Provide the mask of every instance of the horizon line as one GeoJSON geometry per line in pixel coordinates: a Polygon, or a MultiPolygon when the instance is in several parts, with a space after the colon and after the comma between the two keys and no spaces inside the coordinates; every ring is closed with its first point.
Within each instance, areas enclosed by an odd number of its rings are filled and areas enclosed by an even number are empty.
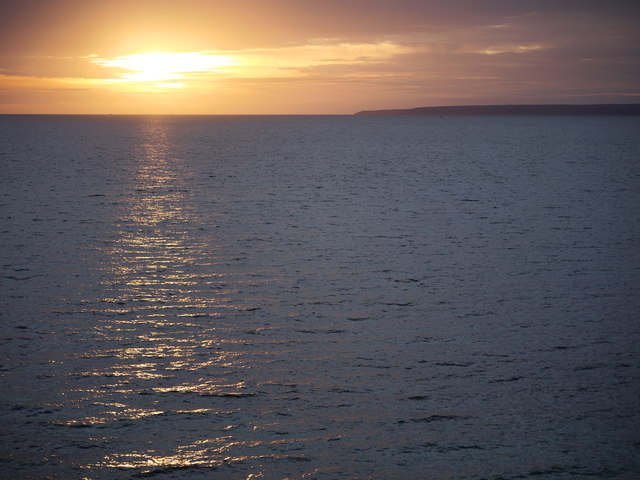
{"type": "Polygon", "coordinates": [[[239,116],[349,116],[355,116],[361,114],[374,114],[378,112],[384,112],[402,114],[401,112],[414,112],[422,110],[440,109],[473,108],[471,109],[490,108],[515,107],[519,108],[526,107],[567,107],[571,108],[602,107],[631,107],[636,106],[640,109],[640,102],[632,103],[593,103],[583,104],[561,103],[518,103],[496,104],[473,104],[439,105],[401,108],[375,109],[360,110],[352,113],[61,113],[49,112],[45,113],[29,112],[0,112],[0,116],[224,116],[228,117],[239,116]]]}

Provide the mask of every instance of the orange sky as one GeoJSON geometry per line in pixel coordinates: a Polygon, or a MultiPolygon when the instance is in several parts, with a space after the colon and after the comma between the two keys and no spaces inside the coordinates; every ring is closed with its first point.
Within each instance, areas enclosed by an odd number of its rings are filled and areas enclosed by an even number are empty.
{"type": "Polygon", "coordinates": [[[343,114],[365,109],[398,108],[437,105],[515,103],[640,103],[640,2],[633,0],[440,0],[233,0],[0,0],[0,113],[343,114]]]}

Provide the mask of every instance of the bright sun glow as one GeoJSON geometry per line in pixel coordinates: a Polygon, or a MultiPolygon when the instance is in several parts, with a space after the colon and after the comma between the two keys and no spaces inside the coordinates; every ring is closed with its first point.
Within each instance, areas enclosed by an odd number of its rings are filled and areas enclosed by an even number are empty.
{"type": "Polygon", "coordinates": [[[222,67],[228,66],[234,63],[230,57],[202,52],[177,53],[154,52],[150,53],[122,56],[112,59],[94,59],[92,63],[114,68],[124,69],[125,73],[121,73],[119,81],[130,82],[172,82],[168,83],[160,83],[156,85],[177,88],[184,84],[174,81],[184,79],[185,76],[199,73],[220,71],[222,67]]]}

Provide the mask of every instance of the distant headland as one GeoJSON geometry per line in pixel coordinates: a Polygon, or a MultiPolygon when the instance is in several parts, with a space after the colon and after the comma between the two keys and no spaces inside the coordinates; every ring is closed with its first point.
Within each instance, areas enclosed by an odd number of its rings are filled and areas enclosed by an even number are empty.
{"type": "Polygon", "coordinates": [[[523,105],[481,105],[422,107],[407,109],[378,110],[360,111],[354,115],[483,115],[640,115],[640,104],[588,104],[584,105],[554,104],[540,105],[535,104],[523,105]]]}

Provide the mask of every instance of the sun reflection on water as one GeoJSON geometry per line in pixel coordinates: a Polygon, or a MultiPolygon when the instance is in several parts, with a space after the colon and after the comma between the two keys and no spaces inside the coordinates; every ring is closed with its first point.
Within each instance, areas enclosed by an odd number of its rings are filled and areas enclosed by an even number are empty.
{"type": "Polygon", "coordinates": [[[123,208],[114,225],[115,236],[106,240],[102,253],[104,264],[100,273],[101,297],[86,302],[85,312],[99,316],[93,332],[98,346],[80,356],[87,368],[70,373],[69,401],[81,407],[83,413],[75,418],[61,419],[56,425],[69,428],[92,427],[104,432],[103,442],[110,447],[102,458],[84,463],[83,468],[93,470],[134,470],[143,473],[160,469],[211,467],[262,457],[264,451],[252,456],[228,433],[239,423],[233,418],[239,413],[236,402],[247,402],[261,393],[245,381],[243,373],[247,367],[243,342],[226,337],[218,322],[228,315],[249,309],[234,302],[228,268],[223,274],[217,254],[216,238],[203,232],[202,219],[191,198],[189,165],[178,152],[172,150],[172,128],[167,118],[148,117],[141,120],[138,145],[131,167],[131,187],[122,204],[123,208]],[[110,441],[114,438],[125,444],[121,446],[110,441]],[[233,456],[231,450],[242,450],[233,456]]]}
{"type": "Polygon", "coordinates": [[[194,315],[212,306],[220,314],[227,308],[234,308],[224,296],[225,290],[213,295],[208,291],[223,284],[225,274],[216,272],[217,259],[210,238],[197,238],[199,216],[190,202],[189,179],[189,164],[176,152],[172,151],[171,130],[167,120],[160,117],[147,117],[140,128],[140,140],[133,168],[132,193],[127,197],[126,207],[117,224],[119,236],[110,247],[109,256],[113,260],[109,267],[111,275],[105,282],[112,294],[100,300],[114,306],[109,310],[115,313],[137,312],[145,318],[153,311],[166,311],[166,315],[173,314],[194,315]]]}

